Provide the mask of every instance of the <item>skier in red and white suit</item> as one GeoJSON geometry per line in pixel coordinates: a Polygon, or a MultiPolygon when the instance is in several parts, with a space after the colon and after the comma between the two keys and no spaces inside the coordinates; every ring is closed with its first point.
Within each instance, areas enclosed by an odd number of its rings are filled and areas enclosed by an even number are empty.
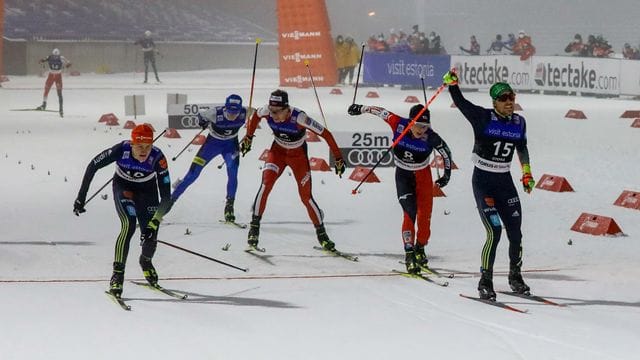
{"type": "Polygon", "coordinates": [[[52,54],[40,60],[39,63],[42,64],[47,63],[49,71],[45,86],[42,105],[36,108],[38,110],[46,110],[48,94],[54,82],[55,82],[59,101],[59,113],[62,118],[63,116],[63,108],[62,85],[62,74],[63,68],[67,68],[71,66],[71,63],[65,57],[60,55],[60,51],[57,48],[52,50],[52,54]]]}
{"type": "Polygon", "coordinates": [[[261,217],[265,210],[268,197],[273,186],[288,165],[291,169],[297,182],[300,197],[316,230],[318,240],[324,249],[330,251],[335,250],[335,245],[328,237],[323,222],[323,213],[313,198],[312,190],[311,172],[307,152],[306,131],[310,130],[324,138],[335,158],[335,172],[341,177],[345,170],[345,165],[339,148],[331,132],[300,109],[289,106],[287,91],[277,90],[270,94],[269,104],[259,108],[254,112],[248,122],[246,135],[241,142],[240,147],[243,157],[251,148],[252,138],[260,120],[265,119],[272,130],[275,136],[262,172],[262,183],[254,201],[252,221],[248,235],[248,243],[250,247],[257,248],[261,217]]]}

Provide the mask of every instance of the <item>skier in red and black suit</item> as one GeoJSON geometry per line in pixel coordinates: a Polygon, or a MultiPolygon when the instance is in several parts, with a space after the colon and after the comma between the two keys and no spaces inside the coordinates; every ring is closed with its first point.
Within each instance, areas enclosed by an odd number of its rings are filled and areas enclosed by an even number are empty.
{"type": "Polygon", "coordinates": [[[171,204],[170,192],[171,188],[167,161],[161,150],[153,145],[153,129],[146,123],[135,127],[131,133],[131,140],[123,141],[97,155],[87,166],[81,186],[74,204],[74,213],[78,215],[84,212],[87,192],[96,171],[116,161],[116,171],[113,178],[113,193],[116,210],[121,223],[121,229],[116,241],[113,269],[109,293],[119,298],[122,292],[125,268],[130,241],[136,229],[136,219],[142,230],[142,250],[139,260],[144,276],[151,285],[157,285],[158,275],[151,261],[157,247],[157,232],[162,215],[169,211],[171,204]],[[158,192],[162,200],[158,203],[158,192]]]}
{"type": "MultiPolygon", "coordinates": [[[[427,108],[406,134],[393,149],[396,172],[395,176],[398,200],[403,210],[402,236],[405,252],[405,262],[408,273],[419,273],[422,268],[427,268],[428,261],[424,249],[429,242],[433,199],[433,184],[431,172],[429,165],[430,155],[434,149],[440,153],[444,161],[444,175],[435,181],[436,186],[443,187],[448,184],[451,173],[451,153],[446,143],[430,126],[430,113],[427,108]],[[415,230],[417,220],[417,234],[415,230]]],[[[393,132],[393,141],[397,139],[411,121],[425,107],[420,104],[413,106],[410,111],[410,118],[403,118],[381,107],[352,104],[347,111],[351,115],[359,115],[363,113],[369,113],[379,117],[389,124],[393,132]]]]}
{"type": "Polygon", "coordinates": [[[519,197],[513,182],[510,169],[514,153],[518,155],[522,168],[521,183],[525,192],[530,193],[536,184],[531,171],[526,132],[526,121],[521,115],[514,113],[515,93],[509,84],[502,82],[493,83],[489,91],[494,107],[489,109],[476,105],[465,99],[458,85],[458,78],[454,69],[444,75],[443,82],[449,86],[450,94],[455,104],[472,126],[475,138],[473,153],[474,168],[472,178],[473,191],[479,214],[486,231],[486,238],[481,257],[481,278],[478,285],[479,295],[482,299],[495,300],[496,296],[493,286],[492,277],[496,251],[504,224],[509,242],[510,271],[508,281],[512,291],[522,294],[528,294],[530,289],[524,282],[521,274],[522,256],[522,210],[519,197]]]}
{"type": "Polygon", "coordinates": [[[251,149],[252,139],[257,126],[261,120],[265,118],[275,136],[262,172],[262,183],[253,204],[253,214],[248,235],[248,243],[251,248],[257,248],[259,237],[260,221],[265,210],[268,197],[276,180],[280,177],[287,166],[291,168],[297,183],[300,198],[307,210],[309,216],[316,229],[317,238],[323,248],[329,251],[335,250],[335,244],[328,237],[323,221],[323,213],[313,198],[312,189],[311,173],[307,151],[306,131],[310,130],[324,138],[335,158],[335,172],[341,177],[345,170],[345,165],[339,149],[331,132],[300,109],[289,106],[288,93],[278,89],[270,94],[269,104],[257,109],[248,122],[246,135],[241,142],[240,147],[243,156],[251,149]]]}
{"type": "Polygon", "coordinates": [[[53,84],[55,83],[59,102],[59,113],[61,117],[63,117],[62,76],[63,68],[67,68],[71,66],[71,63],[65,57],[60,55],[60,52],[57,48],[53,49],[52,54],[40,60],[39,63],[42,64],[47,63],[49,71],[45,84],[45,86],[42,105],[36,108],[38,110],[46,110],[48,94],[53,84]]]}

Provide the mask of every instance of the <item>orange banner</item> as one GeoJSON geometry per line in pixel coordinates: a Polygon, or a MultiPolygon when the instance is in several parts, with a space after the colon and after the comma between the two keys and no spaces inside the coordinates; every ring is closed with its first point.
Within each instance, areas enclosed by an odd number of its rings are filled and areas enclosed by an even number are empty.
{"type": "Polygon", "coordinates": [[[310,71],[316,86],[334,86],[337,81],[337,68],[327,9],[324,0],[277,0],[279,43],[280,86],[288,86],[307,87],[311,85],[310,71]],[[308,61],[309,68],[308,70],[304,61],[308,61]]]}

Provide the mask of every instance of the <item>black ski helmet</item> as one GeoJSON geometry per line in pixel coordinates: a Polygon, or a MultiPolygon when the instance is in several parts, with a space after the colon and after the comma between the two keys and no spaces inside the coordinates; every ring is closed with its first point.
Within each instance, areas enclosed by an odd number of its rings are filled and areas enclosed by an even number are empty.
{"type": "Polygon", "coordinates": [[[269,103],[270,106],[283,107],[288,107],[289,104],[288,99],[288,94],[285,90],[277,89],[270,94],[269,103]]]}
{"type": "MultiPolygon", "coordinates": [[[[422,115],[415,121],[417,122],[430,124],[430,112],[428,108],[422,113],[422,115]]],[[[410,119],[412,120],[424,107],[422,104],[418,104],[413,106],[410,110],[410,119]]]]}

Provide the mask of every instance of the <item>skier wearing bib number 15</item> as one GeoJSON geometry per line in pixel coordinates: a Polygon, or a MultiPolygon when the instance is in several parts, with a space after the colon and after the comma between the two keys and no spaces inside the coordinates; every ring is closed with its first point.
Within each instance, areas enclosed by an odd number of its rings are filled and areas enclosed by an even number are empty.
{"type": "Polygon", "coordinates": [[[209,129],[209,133],[204,143],[196,154],[188,171],[184,178],[177,186],[172,194],[172,202],[176,201],[184,192],[199,176],[204,167],[214,158],[220,154],[223,158],[226,166],[227,174],[226,201],[224,209],[224,217],[226,222],[235,222],[234,202],[238,185],[239,151],[238,132],[245,123],[248,111],[242,105],[242,100],[239,95],[231,94],[226,99],[224,106],[217,106],[198,114],[199,125],[203,129],[209,129]]]}
{"type": "MultiPolygon", "coordinates": [[[[446,143],[430,126],[430,111],[426,109],[406,134],[393,149],[393,154],[396,167],[395,173],[397,196],[403,211],[402,237],[405,253],[405,263],[407,272],[415,274],[420,273],[421,269],[428,271],[428,260],[424,250],[429,241],[433,200],[433,184],[429,160],[430,155],[434,148],[440,153],[444,161],[444,175],[434,182],[439,188],[448,185],[451,173],[451,153],[446,143]]],[[[403,118],[381,107],[352,104],[347,111],[351,115],[359,115],[363,113],[369,113],[379,117],[389,124],[393,132],[393,141],[397,139],[411,121],[425,107],[420,104],[413,106],[410,111],[410,118],[403,118]]]]}
{"type": "Polygon", "coordinates": [[[496,250],[504,224],[509,242],[510,271],[508,278],[509,285],[514,292],[521,294],[529,294],[530,288],[524,282],[521,274],[522,256],[522,235],[521,231],[522,213],[520,201],[511,175],[510,168],[514,152],[518,155],[522,168],[521,182],[525,192],[529,193],[533,190],[535,183],[531,173],[526,132],[526,123],[524,117],[514,113],[515,94],[509,83],[497,82],[491,86],[489,93],[493,101],[493,109],[488,109],[475,105],[464,98],[458,85],[458,78],[454,68],[443,76],[443,81],[448,87],[454,103],[473,127],[475,139],[472,158],[474,163],[472,182],[473,191],[478,210],[487,235],[481,258],[481,278],[478,285],[479,296],[483,299],[495,300],[496,296],[492,279],[496,250]]]}

